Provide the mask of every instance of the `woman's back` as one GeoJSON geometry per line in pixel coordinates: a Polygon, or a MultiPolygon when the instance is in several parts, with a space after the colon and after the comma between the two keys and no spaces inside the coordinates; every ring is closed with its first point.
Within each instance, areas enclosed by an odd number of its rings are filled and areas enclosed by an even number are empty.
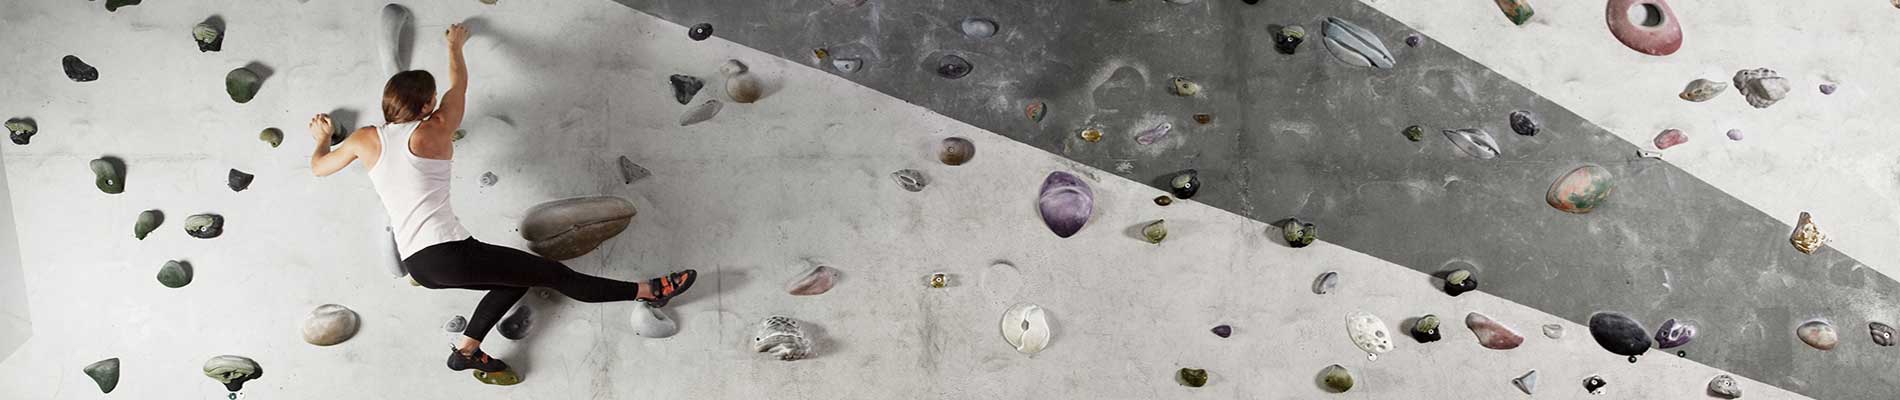
{"type": "Polygon", "coordinates": [[[412,121],[385,125],[374,129],[383,147],[367,173],[392,223],[398,251],[405,259],[422,249],[435,244],[465,239],[471,236],[454,214],[450,199],[450,184],[452,172],[452,160],[418,157],[410,148],[411,138],[424,121],[412,121]]]}

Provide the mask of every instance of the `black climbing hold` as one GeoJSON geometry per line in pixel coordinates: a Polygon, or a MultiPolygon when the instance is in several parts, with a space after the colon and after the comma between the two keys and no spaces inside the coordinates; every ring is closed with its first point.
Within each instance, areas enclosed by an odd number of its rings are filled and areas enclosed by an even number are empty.
{"type": "Polygon", "coordinates": [[[255,176],[235,169],[230,169],[228,174],[227,185],[235,192],[240,192],[248,188],[255,176]]]}
{"type": "Polygon", "coordinates": [[[1428,314],[1417,319],[1409,331],[1410,336],[1420,343],[1428,343],[1440,340],[1442,337],[1439,331],[1440,319],[1434,315],[1428,314]]]}
{"type": "Polygon", "coordinates": [[[224,220],[221,215],[213,214],[196,214],[188,217],[184,223],[184,228],[188,235],[196,238],[205,239],[215,238],[221,235],[224,220]]]}
{"type": "Polygon", "coordinates": [[[1190,169],[1179,173],[1170,179],[1170,188],[1171,192],[1176,198],[1183,199],[1190,199],[1196,194],[1202,185],[1198,178],[1198,174],[1197,170],[1190,169]]]}
{"type": "Polygon", "coordinates": [[[939,65],[935,72],[940,76],[947,79],[958,79],[968,75],[973,71],[973,67],[968,60],[956,55],[945,55],[939,61],[939,65]]]}
{"type": "Polygon", "coordinates": [[[110,12],[115,12],[118,8],[126,6],[136,5],[140,4],[142,0],[107,0],[105,3],[105,8],[110,12]]]}
{"type": "Polygon", "coordinates": [[[1510,125],[1515,132],[1521,135],[1528,136],[1533,136],[1541,131],[1541,127],[1532,114],[1527,111],[1520,110],[1510,114],[1509,119],[1510,125]]]}
{"type": "Polygon", "coordinates": [[[1585,379],[1583,383],[1584,388],[1591,394],[1602,394],[1601,389],[1607,386],[1607,382],[1605,380],[1598,376],[1593,375],[1585,379]]]}
{"type": "Polygon", "coordinates": [[[689,104],[693,98],[704,86],[704,82],[696,77],[685,75],[672,75],[670,78],[676,100],[682,105],[689,104]]]}
{"type": "Polygon", "coordinates": [[[695,41],[702,41],[712,36],[713,32],[713,26],[709,23],[700,23],[692,26],[688,33],[690,38],[695,41]]]}
{"type": "Polygon", "coordinates": [[[98,71],[75,56],[71,55],[67,55],[62,60],[62,64],[65,74],[71,79],[76,82],[88,82],[98,80],[98,71]]]}
{"type": "Polygon", "coordinates": [[[14,118],[6,121],[5,126],[9,133],[10,140],[17,145],[26,145],[30,143],[31,137],[37,133],[37,126],[34,120],[26,118],[14,118]]]}
{"type": "Polygon", "coordinates": [[[1296,53],[1297,49],[1303,42],[1305,34],[1303,27],[1296,25],[1280,27],[1272,33],[1275,49],[1282,54],[1291,55],[1296,53]]]}
{"type": "Polygon", "coordinates": [[[1592,335],[1599,345],[1612,353],[1633,357],[1642,355],[1651,347],[1652,343],[1645,328],[1638,322],[1626,316],[1615,313],[1597,313],[1590,318],[1589,325],[1592,335]]]}
{"type": "Polygon", "coordinates": [[[1449,274],[1445,280],[1444,289],[1446,293],[1454,297],[1477,289],[1478,283],[1470,270],[1458,270],[1449,274]]]}
{"type": "Polygon", "coordinates": [[[1228,325],[1220,325],[1212,328],[1211,332],[1216,335],[1223,338],[1227,338],[1231,336],[1232,332],[1232,328],[1228,325]]]}

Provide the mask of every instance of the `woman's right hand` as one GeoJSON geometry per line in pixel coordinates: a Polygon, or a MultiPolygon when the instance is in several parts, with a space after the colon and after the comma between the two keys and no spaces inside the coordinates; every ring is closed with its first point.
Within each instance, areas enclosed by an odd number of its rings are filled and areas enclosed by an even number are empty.
{"type": "Polygon", "coordinates": [[[327,114],[317,114],[311,120],[309,124],[309,128],[311,136],[319,146],[326,146],[330,145],[331,139],[335,132],[334,126],[330,116],[327,114]]]}
{"type": "Polygon", "coordinates": [[[445,38],[450,48],[455,49],[461,49],[469,36],[467,28],[462,24],[457,24],[452,24],[445,32],[445,38]]]}

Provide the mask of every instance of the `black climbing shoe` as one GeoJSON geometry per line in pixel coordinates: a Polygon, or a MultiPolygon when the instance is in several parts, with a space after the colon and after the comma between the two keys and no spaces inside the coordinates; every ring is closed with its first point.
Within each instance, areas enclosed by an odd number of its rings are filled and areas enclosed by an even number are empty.
{"type": "Polygon", "coordinates": [[[682,271],[672,273],[667,276],[653,279],[649,281],[649,289],[656,298],[650,299],[638,299],[652,307],[658,308],[667,305],[671,299],[683,293],[693,285],[697,276],[696,270],[687,269],[682,271]]]}
{"type": "Polygon", "coordinates": [[[452,349],[451,354],[447,360],[447,366],[454,371],[463,371],[471,368],[486,372],[499,372],[508,370],[509,366],[500,359],[493,358],[478,349],[472,354],[464,354],[460,351],[452,349]]]}

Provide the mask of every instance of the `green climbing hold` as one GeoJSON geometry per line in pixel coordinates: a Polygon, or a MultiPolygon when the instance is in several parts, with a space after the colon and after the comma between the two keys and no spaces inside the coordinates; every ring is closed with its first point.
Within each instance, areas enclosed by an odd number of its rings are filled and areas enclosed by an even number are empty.
{"type": "Polygon", "coordinates": [[[6,121],[4,125],[9,133],[10,140],[17,145],[26,145],[30,143],[31,137],[37,134],[37,126],[35,120],[24,118],[13,118],[6,121]]]}
{"type": "Polygon", "coordinates": [[[146,210],[139,214],[135,223],[134,232],[135,239],[143,240],[151,232],[155,231],[163,222],[163,213],[158,210],[146,210]]]}
{"type": "Polygon", "coordinates": [[[523,380],[519,374],[511,370],[507,370],[495,372],[484,372],[476,369],[473,374],[476,380],[486,384],[502,386],[511,386],[519,383],[523,380]]]}
{"type": "Polygon", "coordinates": [[[1292,248],[1302,248],[1307,246],[1316,241],[1317,235],[1317,228],[1314,224],[1302,222],[1296,218],[1290,218],[1282,222],[1281,226],[1285,240],[1292,248]]]}
{"type": "Polygon", "coordinates": [[[105,3],[105,8],[110,12],[115,12],[118,8],[126,6],[136,5],[140,4],[142,0],[107,0],[105,3]]]}
{"type": "Polygon", "coordinates": [[[104,157],[90,161],[89,166],[96,177],[95,184],[102,192],[109,194],[118,194],[124,192],[124,183],[125,168],[123,162],[115,157],[104,157]]]}
{"type": "Polygon", "coordinates": [[[1404,136],[1409,140],[1414,142],[1418,142],[1422,140],[1424,133],[1421,127],[1416,125],[1414,125],[1406,128],[1403,132],[1404,136]]]}
{"type": "Polygon", "coordinates": [[[459,141],[465,138],[468,132],[464,129],[458,129],[453,133],[451,137],[452,141],[459,141]]]}
{"type": "Polygon", "coordinates": [[[1181,368],[1178,372],[1179,383],[1185,386],[1196,388],[1205,386],[1209,378],[1206,370],[1202,369],[1185,368],[1181,368]]]}
{"type": "Polygon", "coordinates": [[[1525,25],[1534,14],[1534,12],[1527,0],[1496,0],[1495,3],[1510,21],[1517,25],[1525,25]]]}
{"type": "Polygon", "coordinates": [[[1323,381],[1326,387],[1336,393],[1342,393],[1350,390],[1354,385],[1354,379],[1347,369],[1337,364],[1333,364],[1325,368],[1323,372],[1323,381]]]}
{"type": "Polygon", "coordinates": [[[192,29],[193,36],[201,52],[216,52],[221,50],[223,35],[223,30],[215,19],[199,24],[192,29]]]}
{"type": "Polygon", "coordinates": [[[120,361],[117,357],[96,362],[84,367],[83,372],[94,380],[104,393],[110,393],[115,389],[120,377],[120,361]]]}
{"type": "Polygon", "coordinates": [[[282,143],[284,135],[280,129],[273,127],[267,128],[260,132],[259,139],[269,144],[273,148],[277,148],[282,143]]]}
{"type": "Polygon", "coordinates": [[[1157,220],[1148,224],[1143,228],[1142,232],[1144,239],[1153,244],[1159,244],[1167,237],[1168,233],[1165,224],[1165,220],[1157,220]]]}
{"type": "Polygon", "coordinates": [[[193,270],[191,266],[188,262],[184,262],[174,260],[167,261],[157,274],[157,280],[163,285],[169,288],[180,288],[189,284],[193,277],[193,270]]]}
{"type": "Polygon", "coordinates": [[[228,72],[225,83],[227,92],[233,101],[242,104],[252,100],[261,86],[261,77],[253,71],[247,68],[241,67],[228,72]]]}

